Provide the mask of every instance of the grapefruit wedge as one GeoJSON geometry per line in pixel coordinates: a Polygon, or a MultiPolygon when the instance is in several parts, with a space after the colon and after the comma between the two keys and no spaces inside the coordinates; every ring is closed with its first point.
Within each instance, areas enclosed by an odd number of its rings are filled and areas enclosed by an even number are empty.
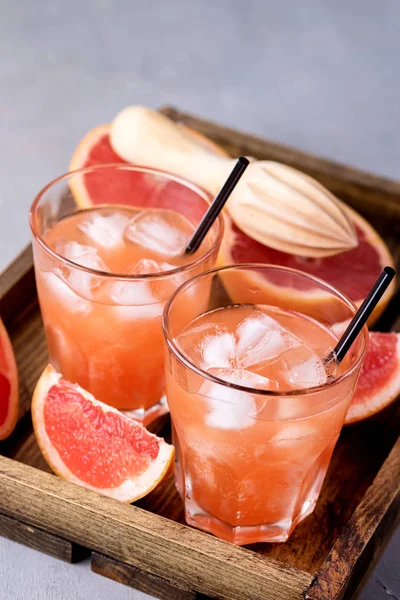
{"type": "Polygon", "coordinates": [[[10,340],[2,320],[0,318],[0,440],[4,439],[10,435],[14,429],[18,419],[19,408],[18,395],[18,376],[15,358],[10,340]]]}
{"type": "Polygon", "coordinates": [[[162,439],[150,433],[140,424],[111,407],[100,402],[79,386],[63,379],[49,364],[44,370],[36,386],[33,397],[31,410],[35,434],[42,454],[53,471],[63,479],[91,489],[100,493],[125,502],[134,502],[154,489],[169,471],[174,455],[174,448],[162,439]]]}
{"type": "Polygon", "coordinates": [[[345,424],[350,424],[366,418],[382,410],[398,397],[400,393],[400,333],[390,333],[370,332],[368,349],[353,398],[346,417],[345,424]]]}

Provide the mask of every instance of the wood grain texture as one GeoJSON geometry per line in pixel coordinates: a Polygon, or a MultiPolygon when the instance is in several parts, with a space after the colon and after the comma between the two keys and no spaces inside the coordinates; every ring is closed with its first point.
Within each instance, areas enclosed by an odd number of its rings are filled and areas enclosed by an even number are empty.
{"type": "Polygon", "coordinates": [[[0,280],[0,315],[4,322],[9,333],[15,354],[18,368],[20,397],[20,410],[19,419],[23,418],[30,408],[31,396],[40,371],[47,362],[47,351],[44,333],[38,304],[33,266],[32,248],[29,244],[1,275],[0,280]]]}
{"type": "Polygon", "coordinates": [[[69,563],[77,563],[90,555],[90,551],[83,547],[72,543],[66,539],[61,538],[46,531],[32,526],[9,517],[0,514],[0,535],[16,542],[21,543],[34,549],[69,563]]]}
{"type": "Polygon", "coordinates": [[[0,512],[33,525],[82,545],[151,574],[166,580],[171,585],[185,588],[189,583],[197,592],[228,600],[300,600],[312,579],[311,575],[267,558],[245,549],[220,541],[213,537],[135,507],[125,504],[72,484],[34,468],[0,456],[0,512]]]}
{"type": "Polygon", "coordinates": [[[128,566],[115,560],[95,552],[93,552],[91,560],[91,567],[93,571],[120,583],[127,585],[161,600],[198,600],[198,596],[195,591],[180,589],[171,585],[167,582],[156,576],[145,573],[134,567],[128,566]]]}
{"type": "Polygon", "coordinates": [[[304,597],[308,600],[349,600],[354,598],[360,587],[362,580],[373,568],[388,539],[389,534],[400,521],[400,438],[395,445],[383,467],[354,513],[348,525],[339,538],[328,555],[324,564],[304,597]]]}
{"type": "Polygon", "coordinates": [[[24,311],[31,302],[37,302],[36,287],[34,275],[32,249],[29,244],[21,253],[7,268],[1,275],[0,280],[0,314],[6,326],[12,321],[15,316],[24,311]]]}
{"type": "Polygon", "coordinates": [[[22,418],[30,409],[32,395],[37,381],[41,372],[48,361],[48,355],[47,348],[43,326],[38,304],[31,303],[26,310],[19,313],[13,321],[9,324],[8,329],[16,358],[19,376],[20,402],[20,418],[22,418]]]}

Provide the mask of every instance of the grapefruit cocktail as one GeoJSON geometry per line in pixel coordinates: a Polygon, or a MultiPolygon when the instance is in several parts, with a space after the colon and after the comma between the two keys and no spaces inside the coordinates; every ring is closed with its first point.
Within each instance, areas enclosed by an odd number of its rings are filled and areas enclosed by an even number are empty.
{"type": "Polygon", "coordinates": [[[208,205],[209,197],[196,187],[171,175],[144,168],[111,165],[86,169],[63,176],[45,188],[36,198],[31,211],[31,222],[36,280],[51,362],[65,378],[80,385],[102,401],[124,411],[133,411],[134,416],[147,422],[166,410],[164,395],[164,369],[161,320],[164,305],[178,286],[191,277],[214,266],[222,234],[222,219],[215,223],[200,248],[194,255],[185,256],[185,247],[208,205]],[[77,211],[75,200],[80,204],[86,190],[90,189],[92,199],[97,187],[103,199],[106,188],[112,201],[109,205],[97,205],[77,211]],[[130,206],[121,206],[116,203],[119,193],[125,196],[130,189],[130,206]]]}
{"type": "Polygon", "coordinates": [[[358,378],[367,344],[366,327],[336,371],[326,369],[324,359],[336,344],[340,324],[354,315],[355,307],[349,300],[325,283],[301,272],[278,267],[249,265],[224,268],[201,274],[183,285],[170,300],[163,315],[166,344],[167,397],[172,419],[177,461],[175,472],[176,486],[185,504],[186,522],[239,545],[263,541],[285,541],[296,525],[313,511],[358,378]],[[297,286],[318,298],[313,313],[308,305],[307,314],[299,312],[296,297],[284,291],[297,286]],[[192,298],[207,291],[209,295],[208,311],[195,306],[182,319],[182,308],[192,298]],[[257,299],[253,304],[247,301],[250,295],[257,299]],[[247,287],[240,285],[246,279],[247,287]]]}

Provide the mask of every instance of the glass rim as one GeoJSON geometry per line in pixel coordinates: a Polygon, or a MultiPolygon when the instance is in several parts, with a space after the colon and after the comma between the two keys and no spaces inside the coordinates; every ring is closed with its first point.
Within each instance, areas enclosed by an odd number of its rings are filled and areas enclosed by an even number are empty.
{"type": "Polygon", "coordinates": [[[162,322],[164,337],[168,347],[180,363],[203,378],[226,387],[256,395],[276,398],[301,396],[317,394],[331,387],[339,384],[353,374],[361,365],[368,347],[368,329],[366,324],[361,331],[363,338],[363,346],[355,363],[340,376],[319,386],[282,391],[272,391],[248,387],[221,379],[195,365],[179,348],[170,334],[168,324],[171,308],[176,298],[198,279],[214,275],[223,271],[266,269],[286,272],[304,277],[317,283],[338,298],[351,309],[354,316],[357,307],[347,296],[325,281],[317,277],[293,268],[275,265],[268,263],[239,263],[237,264],[214,268],[196,275],[177,288],[164,307],[162,322]]]}
{"type": "MultiPolygon", "coordinates": [[[[213,223],[218,227],[216,238],[206,252],[190,262],[172,269],[158,273],[152,273],[135,275],[127,274],[111,273],[82,266],[64,257],[53,250],[47,245],[42,236],[38,233],[35,220],[36,210],[45,193],[55,185],[63,180],[67,180],[74,176],[83,174],[104,168],[109,169],[127,170],[148,173],[174,181],[192,190],[210,204],[213,197],[204,189],[181,177],[162,170],[144,166],[115,163],[104,164],[85,167],[67,172],[53,179],[37,193],[31,205],[29,213],[29,222],[31,231],[35,239],[45,251],[57,260],[71,267],[98,277],[102,277],[106,279],[121,279],[127,281],[155,280],[176,275],[191,269],[211,257],[222,241],[224,230],[224,220],[221,213],[213,223]]],[[[89,206],[81,209],[77,206],[77,212],[99,207],[118,207],[126,209],[127,205],[111,204],[113,205],[101,204],[93,206],[89,206]]]]}

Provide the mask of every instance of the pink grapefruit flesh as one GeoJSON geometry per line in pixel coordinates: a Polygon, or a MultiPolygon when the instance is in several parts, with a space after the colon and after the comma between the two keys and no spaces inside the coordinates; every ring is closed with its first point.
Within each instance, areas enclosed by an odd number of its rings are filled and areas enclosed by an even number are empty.
{"type": "Polygon", "coordinates": [[[345,423],[349,424],[366,418],[378,412],[387,406],[399,396],[400,392],[400,333],[389,333],[371,332],[369,338],[369,345],[368,349],[353,398],[347,414],[345,423]]]}
{"type": "Polygon", "coordinates": [[[4,439],[10,435],[14,429],[18,419],[19,406],[18,397],[18,379],[17,368],[15,358],[10,340],[3,323],[0,318],[0,440],[4,439]]]}
{"type": "MultiPolygon", "coordinates": [[[[219,256],[219,264],[260,263],[265,263],[297,269],[324,280],[347,296],[357,305],[361,304],[383,267],[387,265],[394,266],[393,259],[384,242],[370,224],[347,205],[346,209],[355,226],[360,244],[352,250],[331,257],[319,258],[302,257],[282,252],[263,245],[247,236],[229,218],[225,219],[225,233],[219,256]]],[[[287,287],[280,290],[279,295],[297,296],[299,301],[299,308],[306,310],[307,303],[314,304],[325,299],[318,299],[317,293],[314,289],[309,293],[299,287],[287,287]]],[[[369,322],[370,326],[381,314],[394,292],[395,286],[393,281],[389,289],[376,308],[369,322]]],[[[270,283],[264,281],[265,288],[270,287],[270,283]]],[[[258,285],[262,288],[262,281],[257,281],[258,285]]],[[[244,287],[251,282],[243,282],[244,287]]]]}
{"type": "Polygon", "coordinates": [[[127,502],[132,502],[149,493],[164,477],[168,472],[174,456],[174,449],[162,439],[150,433],[140,424],[124,415],[117,410],[96,400],[93,396],[77,385],[67,381],[49,364],[43,372],[36,386],[32,403],[32,418],[38,444],[47,462],[54,472],[64,479],[94,490],[105,495],[127,502]]]}
{"type": "MultiPolygon", "coordinates": [[[[146,172],[122,170],[117,172],[112,169],[101,169],[94,172],[89,172],[71,179],[70,184],[76,202],[79,208],[86,208],[96,204],[111,204],[128,205],[134,202],[135,206],[167,208],[175,209],[196,224],[204,214],[212,197],[203,191],[203,197],[194,189],[189,186],[183,186],[177,181],[159,176],[146,172]]],[[[109,164],[127,165],[112,149],[109,139],[109,125],[102,125],[88,132],[78,146],[71,161],[70,170],[75,170],[85,167],[97,166],[109,164]]],[[[200,140],[203,145],[209,145],[215,152],[219,151],[217,146],[201,135],[200,140]]],[[[189,131],[192,135],[199,136],[199,134],[189,131]]]]}

